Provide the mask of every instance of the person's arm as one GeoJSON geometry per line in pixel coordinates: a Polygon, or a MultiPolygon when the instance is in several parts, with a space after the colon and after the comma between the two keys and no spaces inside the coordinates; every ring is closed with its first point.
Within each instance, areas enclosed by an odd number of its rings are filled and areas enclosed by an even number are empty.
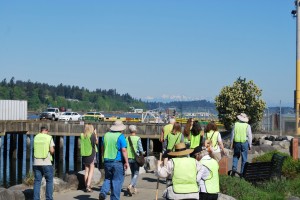
{"type": "Polygon", "coordinates": [[[230,148],[233,149],[233,145],[234,133],[234,126],[231,133],[230,145],[231,143],[230,148]]]}
{"type": "Polygon", "coordinates": [[[98,138],[96,129],[94,129],[94,134],[96,141],[95,139],[95,144],[98,145],[98,138]]]}
{"type": "Polygon", "coordinates": [[[125,148],[121,148],[121,153],[122,151],[123,158],[125,162],[124,163],[124,168],[126,171],[129,166],[128,162],[128,158],[127,149],[125,148]]]}
{"type": "Polygon", "coordinates": [[[157,176],[163,178],[167,178],[170,174],[171,176],[171,172],[173,171],[173,161],[171,160],[167,161],[166,165],[162,164],[165,162],[158,160],[157,163],[157,170],[156,174],[157,176]]]}
{"type": "Polygon", "coordinates": [[[54,149],[55,145],[52,137],[51,139],[49,151],[51,155],[53,155],[55,151],[55,147],[54,149]]]}
{"type": "Polygon", "coordinates": [[[128,166],[129,168],[128,157],[127,148],[127,144],[124,134],[121,134],[118,140],[118,148],[122,149],[121,150],[121,152],[123,157],[124,163],[124,169],[127,170],[128,166]]]}
{"type": "Polygon", "coordinates": [[[224,155],[226,155],[224,147],[222,140],[221,135],[222,134],[218,133],[218,144],[220,148],[224,155]]]}
{"type": "Polygon", "coordinates": [[[164,129],[162,129],[160,137],[160,142],[164,142],[164,129]]]}
{"type": "Polygon", "coordinates": [[[252,126],[248,125],[247,130],[247,135],[249,147],[249,150],[251,150],[252,146],[252,132],[251,127],[252,126]]]}
{"type": "Polygon", "coordinates": [[[146,153],[144,152],[141,140],[141,138],[139,138],[138,143],[138,149],[139,153],[144,154],[146,153]]]}

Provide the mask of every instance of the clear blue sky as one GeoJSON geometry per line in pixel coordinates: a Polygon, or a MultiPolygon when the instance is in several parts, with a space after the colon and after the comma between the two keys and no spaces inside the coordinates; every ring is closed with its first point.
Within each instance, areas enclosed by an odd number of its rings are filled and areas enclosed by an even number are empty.
{"type": "Polygon", "coordinates": [[[93,90],[97,88],[106,89],[116,89],[119,94],[127,93],[136,98],[157,97],[173,95],[212,100],[218,95],[222,87],[230,85],[239,77],[251,80],[263,90],[263,99],[271,106],[278,106],[281,99],[283,105],[293,105],[293,94],[295,89],[296,21],[290,13],[294,6],[294,0],[253,0],[249,1],[233,0],[180,0],[123,1],[75,0],[45,1],[19,0],[12,1],[0,0],[0,80],[14,78],[18,80],[47,83],[51,85],[75,85],[93,90]]]}

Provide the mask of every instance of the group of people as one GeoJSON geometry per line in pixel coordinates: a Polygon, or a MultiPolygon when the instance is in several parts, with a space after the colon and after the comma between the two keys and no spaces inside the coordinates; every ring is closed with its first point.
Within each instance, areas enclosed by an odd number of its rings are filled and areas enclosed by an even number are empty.
{"type": "MultiPolygon", "coordinates": [[[[171,119],[169,124],[164,127],[161,134],[160,140],[163,144],[163,160],[159,160],[157,168],[157,177],[166,178],[166,183],[167,187],[163,194],[164,199],[189,199],[212,200],[218,199],[218,193],[220,192],[219,179],[219,162],[224,154],[226,155],[220,132],[218,131],[217,126],[213,121],[208,123],[203,132],[198,121],[191,119],[188,120],[183,130],[183,134],[177,130],[181,130],[180,124],[171,119]]],[[[249,119],[245,113],[242,113],[237,116],[238,121],[233,126],[231,137],[231,148],[234,148],[232,170],[237,172],[237,166],[240,155],[242,155],[241,170],[241,174],[247,159],[248,149],[251,149],[252,134],[251,127],[248,123],[249,119]]]]}
{"type": "MultiPolygon", "coordinates": [[[[199,122],[190,118],[182,131],[181,125],[172,118],[169,123],[163,128],[160,139],[163,145],[163,160],[158,160],[157,175],[166,179],[167,188],[164,192],[163,197],[167,199],[207,199],[212,200],[218,198],[219,187],[218,162],[221,160],[222,154],[226,156],[221,136],[214,122],[209,122],[203,131],[199,122]]],[[[143,149],[140,137],[136,135],[138,128],[134,125],[129,126],[130,135],[126,138],[123,133],[126,128],[122,121],[117,120],[103,136],[101,144],[101,151],[103,158],[105,174],[105,178],[99,194],[99,200],[104,200],[110,191],[110,200],[119,200],[124,180],[126,170],[130,167],[131,171],[131,181],[126,190],[130,196],[138,192],[136,188],[139,172],[139,166],[135,159],[135,155],[145,154],[143,149]]],[[[46,127],[41,127],[40,132],[34,138],[34,160],[33,167],[35,180],[34,181],[34,200],[40,200],[40,189],[43,175],[46,180],[46,200],[53,200],[53,174],[52,157],[55,145],[52,136],[48,135],[49,131],[46,127]]],[[[233,171],[237,171],[237,165],[240,155],[242,155],[241,173],[247,160],[248,149],[251,149],[252,133],[251,127],[248,123],[249,120],[246,114],[242,113],[236,117],[239,119],[234,125],[232,132],[231,142],[234,149],[233,162],[233,171]]],[[[96,158],[98,139],[97,134],[92,124],[85,124],[84,132],[80,135],[81,143],[81,150],[82,160],[85,167],[85,179],[86,192],[92,192],[91,184],[96,158]]]]}

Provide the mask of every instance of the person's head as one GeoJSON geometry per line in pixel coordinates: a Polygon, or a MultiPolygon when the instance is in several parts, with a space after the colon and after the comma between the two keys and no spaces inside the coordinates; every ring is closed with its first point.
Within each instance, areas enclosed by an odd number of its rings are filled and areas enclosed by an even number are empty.
{"type": "Polygon", "coordinates": [[[244,113],[242,113],[237,116],[237,117],[239,121],[243,122],[248,123],[249,119],[247,115],[244,113]]]}
{"type": "Polygon", "coordinates": [[[168,155],[172,157],[185,157],[192,153],[193,151],[193,149],[187,149],[185,143],[179,143],[175,145],[175,151],[173,152],[169,152],[168,155]]]}
{"type": "Polygon", "coordinates": [[[180,123],[176,122],[175,123],[173,126],[172,133],[174,134],[181,133],[181,127],[180,123]]]}
{"type": "Polygon", "coordinates": [[[191,127],[192,127],[193,119],[191,118],[190,117],[187,121],[186,125],[184,129],[184,133],[183,131],[184,136],[186,136],[186,137],[190,135],[191,127]]]}
{"type": "Polygon", "coordinates": [[[193,157],[198,161],[200,161],[205,155],[209,155],[208,151],[204,149],[200,146],[197,146],[194,150],[190,156],[193,157]]]}
{"type": "Polygon", "coordinates": [[[201,127],[199,122],[197,121],[199,120],[195,120],[193,123],[192,130],[191,128],[191,133],[195,136],[200,134],[201,130],[201,127]]]}
{"type": "Polygon", "coordinates": [[[89,124],[85,124],[84,129],[84,135],[87,136],[88,134],[92,134],[94,130],[94,126],[92,124],[88,123],[89,124]]]}
{"type": "Polygon", "coordinates": [[[113,124],[110,129],[112,132],[121,132],[126,129],[126,127],[121,120],[116,120],[113,124]]]}
{"type": "Polygon", "coordinates": [[[134,125],[130,125],[129,128],[130,133],[136,133],[137,131],[137,127],[134,125]]]}
{"type": "Polygon", "coordinates": [[[48,133],[49,131],[47,127],[43,126],[40,128],[40,133],[48,133]]]}
{"type": "Polygon", "coordinates": [[[208,123],[205,129],[205,131],[206,133],[212,130],[213,131],[217,131],[218,129],[216,123],[213,121],[212,121],[208,123]]]}
{"type": "Polygon", "coordinates": [[[175,124],[176,121],[175,118],[170,118],[169,123],[171,124],[175,124]]]}

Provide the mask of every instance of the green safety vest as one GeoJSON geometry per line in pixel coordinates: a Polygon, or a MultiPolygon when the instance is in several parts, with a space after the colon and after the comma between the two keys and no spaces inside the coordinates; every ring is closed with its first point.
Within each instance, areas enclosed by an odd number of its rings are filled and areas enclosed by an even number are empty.
{"type": "Polygon", "coordinates": [[[207,133],[206,134],[206,138],[207,140],[211,140],[212,142],[212,146],[215,151],[218,147],[217,148],[218,142],[218,137],[219,133],[218,131],[214,131],[212,130],[207,133]]]}
{"type": "Polygon", "coordinates": [[[205,180],[204,181],[207,193],[214,194],[220,192],[219,181],[219,176],[218,172],[219,168],[218,162],[214,159],[210,158],[212,159],[202,159],[201,158],[200,163],[209,169],[210,173],[209,178],[208,178],[205,180]]]}
{"type": "Polygon", "coordinates": [[[184,136],[184,143],[186,144],[190,144],[190,139],[189,141],[188,136],[184,136]]]}
{"type": "MultiPolygon", "coordinates": [[[[51,140],[52,140],[52,136],[51,136],[47,134],[39,133],[34,138],[34,157],[38,159],[44,159],[48,157],[49,153],[51,140]]],[[[51,153],[50,156],[50,160],[52,161],[53,159],[51,153]]]]}
{"type": "Polygon", "coordinates": [[[138,140],[141,138],[138,136],[130,136],[128,137],[126,138],[127,146],[128,159],[129,158],[130,158],[134,159],[135,157],[135,156],[134,152],[135,151],[136,153],[137,152],[138,146],[138,140]],[[129,138],[128,140],[129,137],[131,138],[133,149],[134,147],[134,151],[132,150],[131,146],[129,142],[129,138]]]}
{"type": "MultiPolygon", "coordinates": [[[[86,136],[85,138],[84,133],[81,133],[80,138],[80,143],[81,147],[80,148],[81,152],[81,156],[88,156],[92,155],[92,146],[90,138],[91,138],[92,134],[93,133],[88,134],[87,138],[86,136]]],[[[98,151],[98,149],[96,145],[95,146],[94,148],[97,153],[98,151]]]]}
{"type": "Polygon", "coordinates": [[[201,135],[199,132],[199,135],[195,136],[192,134],[190,136],[190,148],[192,149],[198,146],[200,146],[201,139],[201,135]]]}
{"type": "Polygon", "coordinates": [[[169,124],[165,125],[163,129],[164,131],[164,140],[166,140],[168,134],[172,132],[173,126],[173,124],[169,124]]]}
{"type": "Polygon", "coordinates": [[[118,148],[117,143],[118,139],[122,133],[118,132],[107,132],[104,136],[104,158],[107,159],[113,160],[116,159],[118,151],[118,148]]]}
{"type": "Polygon", "coordinates": [[[172,178],[173,188],[174,192],[177,193],[182,194],[191,193],[195,193],[199,192],[199,188],[197,182],[197,175],[196,160],[193,158],[189,157],[185,157],[183,158],[172,158],[174,164],[173,171],[174,173],[172,178]]]}
{"type": "Polygon", "coordinates": [[[248,124],[246,123],[240,122],[236,122],[234,126],[234,142],[239,142],[243,143],[246,142],[247,138],[247,130],[248,124]]]}
{"type": "Polygon", "coordinates": [[[168,143],[167,144],[167,150],[169,150],[174,151],[175,147],[176,144],[180,143],[182,135],[182,133],[179,133],[178,135],[178,133],[174,135],[175,134],[172,133],[168,134],[167,139],[168,143]]]}

